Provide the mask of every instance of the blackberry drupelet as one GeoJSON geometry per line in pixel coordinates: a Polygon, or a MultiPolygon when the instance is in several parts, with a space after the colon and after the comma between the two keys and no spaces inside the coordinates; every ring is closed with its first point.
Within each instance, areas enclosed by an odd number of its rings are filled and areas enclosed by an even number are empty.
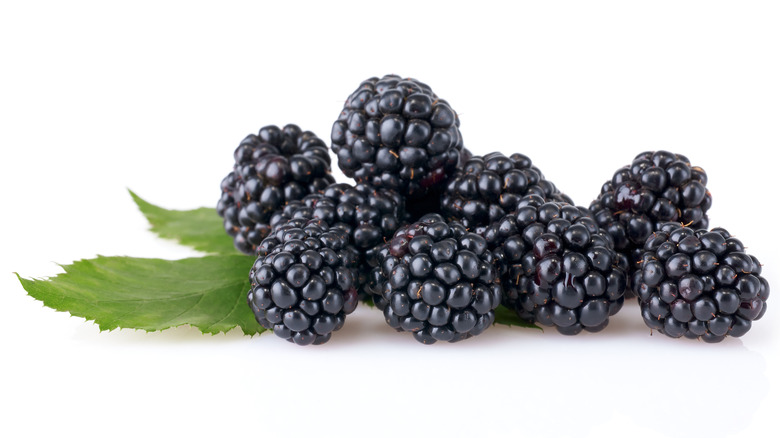
{"type": "Polygon", "coordinates": [[[676,223],[669,223],[664,225],[647,239],[641,262],[641,268],[634,273],[633,286],[639,301],[643,319],[648,327],[674,338],[684,337],[694,339],[699,338],[709,343],[720,342],[728,336],[742,337],[751,327],[752,322],[761,318],[767,310],[766,301],[770,293],[768,281],[761,276],[762,266],[755,257],[746,253],[743,244],[722,228],[694,230],[676,223]]]}
{"type": "Polygon", "coordinates": [[[222,217],[225,231],[233,237],[235,247],[243,253],[254,255],[256,247],[271,230],[270,220],[287,202],[300,199],[311,193],[315,193],[335,181],[330,174],[330,159],[326,144],[309,131],[302,132],[298,126],[289,123],[281,129],[276,126],[270,125],[262,128],[257,135],[251,134],[242,141],[234,153],[235,162],[234,169],[221,182],[222,194],[217,206],[217,212],[222,217]]]}
{"type": "Polygon", "coordinates": [[[258,257],[250,273],[251,288],[247,296],[247,301],[257,320],[264,328],[273,330],[277,336],[300,345],[321,344],[329,340],[333,331],[339,330],[343,326],[345,317],[356,308],[358,302],[357,289],[357,250],[350,245],[348,235],[340,228],[331,228],[322,220],[294,219],[276,227],[258,248],[258,257]]]}
{"type": "Polygon", "coordinates": [[[641,257],[642,248],[646,240],[661,224],[671,221],[683,223],[694,228],[708,228],[707,210],[711,207],[711,195],[706,187],[707,176],[704,170],[699,167],[693,167],[685,156],[665,151],[643,152],[635,157],[632,163],[616,171],[612,179],[603,185],[599,197],[590,204],[590,209],[599,225],[610,233],[615,243],[615,249],[627,255],[635,262],[641,257]]]}
{"type": "Polygon", "coordinates": [[[372,288],[378,308],[383,311],[387,323],[398,331],[412,332],[415,339],[426,344],[442,341],[456,342],[480,334],[494,322],[496,309],[500,303],[501,291],[491,253],[484,238],[468,231],[460,223],[447,223],[440,215],[432,214],[423,217],[419,222],[400,228],[383,250],[384,257],[380,266],[372,271],[372,288]]]}
{"type": "Polygon", "coordinates": [[[366,79],[347,99],[340,115],[333,125],[331,136],[333,152],[337,155],[339,168],[349,177],[354,178],[357,182],[394,190],[411,199],[421,198],[427,194],[442,192],[447,180],[456,170],[463,146],[457,115],[447,102],[437,97],[428,85],[411,78],[405,79],[395,75],[389,75],[379,78],[366,79]]]}
{"type": "Polygon", "coordinates": [[[499,152],[493,152],[482,157],[476,156],[469,159],[454,175],[447,185],[444,195],[440,199],[440,206],[443,216],[450,220],[458,220],[471,231],[479,232],[489,225],[515,210],[523,197],[530,194],[536,194],[546,199],[565,202],[573,204],[572,200],[556,188],[554,184],[546,180],[539,169],[535,167],[527,156],[517,153],[507,157],[499,152]]]}
{"type": "Polygon", "coordinates": [[[565,335],[575,335],[582,331],[597,332],[608,326],[608,318],[619,311],[623,303],[627,280],[628,260],[614,251],[611,237],[599,228],[586,209],[558,202],[545,202],[536,194],[522,199],[517,210],[492,224],[485,232],[488,243],[493,251],[504,289],[503,304],[514,309],[520,318],[546,326],[552,326],[565,335]]]}

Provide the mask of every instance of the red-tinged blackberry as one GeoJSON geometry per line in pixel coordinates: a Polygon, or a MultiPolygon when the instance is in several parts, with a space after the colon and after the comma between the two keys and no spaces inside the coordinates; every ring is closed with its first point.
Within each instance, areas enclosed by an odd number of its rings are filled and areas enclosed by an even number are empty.
{"type": "Polygon", "coordinates": [[[556,188],[554,184],[544,178],[540,170],[534,166],[527,156],[517,153],[508,157],[498,151],[483,156],[475,156],[467,160],[457,171],[447,185],[444,195],[440,199],[440,209],[446,219],[461,221],[469,230],[479,232],[489,225],[515,210],[523,197],[530,194],[535,194],[545,199],[573,203],[571,199],[556,188]]]}
{"type": "Polygon", "coordinates": [[[690,161],[685,156],[665,151],[643,152],[635,157],[632,163],[616,171],[612,179],[603,185],[599,197],[590,204],[590,209],[599,225],[610,233],[615,243],[616,250],[624,253],[636,262],[641,255],[643,246],[648,237],[662,224],[670,221],[683,223],[694,228],[708,228],[707,210],[711,207],[711,196],[706,187],[708,177],[702,168],[691,166],[690,161]]]}
{"type": "Polygon", "coordinates": [[[504,304],[515,310],[520,318],[546,326],[552,326],[565,335],[575,335],[582,331],[597,332],[608,326],[608,318],[619,311],[623,303],[627,280],[627,260],[614,251],[612,241],[608,234],[601,230],[586,209],[558,202],[544,202],[537,194],[523,198],[516,211],[493,223],[485,232],[488,243],[493,250],[504,290],[504,304]]]}
{"type": "Polygon", "coordinates": [[[415,339],[426,344],[442,341],[456,342],[480,334],[494,322],[496,309],[501,302],[501,290],[491,253],[484,238],[468,231],[459,223],[447,223],[440,215],[431,214],[423,217],[419,222],[400,228],[383,250],[384,257],[380,265],[372,271],[372,292],[376,294],[377,307],[383,311],[386,322],[397,331],[412,332],[415,339]]]}
{"type": "Polygon", "coordinates": [[[332,332],[342,328],[346,316],[356,309],[358,300],[357,289],[357,270],[358,254],[356,249],[350,245],[348,235],[340,228],[331,228],[323,221],[316,220],[294,219],[276,227],[258,248],[258,257],[250,273],[251,288],[247,296],[247,301],[257,320],[264,328],[271,329],[277,336],[300,345],[321,344],[329,340],[332,332]]]}
{"type": "Polygon", "coordinates": [[[271,230],[270,219],[289,201],[300,199],[309,194],[315,193],[335,181],[330,173],[330,159],[326,144],[309,131],[302,131],[297,125],[289,124],[281,128],[271,125],[262,128],[257,135],[250,134],[240,144],[234,153],[235,162],[234,169],[221,182],[222,194],[217,206],[217,212],[222,217],[225,231],[234,238],[234,246],[243,253],[254,255],[256,247],[271,230]]]}
{"type": "Polygon", "coordinates": [[[437,97],[428,85],[414,79],[391,75],[380,78],[375,77],[365,80],[347,99],[341,113],[333,126],[331,136],[333,152],[337,155],[339,168],[348,176],[354,178],[357,182],[394,190],[406,197],[419,198],[431,192],[440,192],[457,167],[463,146],[457,115],[447,102],[437,97]]]}
{"type": "Polygon", "coordinates": [[[633,286],[639,301],[643,319],[648,327],[674,338],[684,337],[694,339],[698,338],[710,343],[719,342],[729,336],[741,337],[751,328],[752,322],[761,318],[766,311],[770,289],[767,280],[761,276],[762,266],[755,257],[746,253],[743,244],[720,227],[710,231],[685,227],[677,223],[665,224],[648,238],[645,244],[640,269],[634,273],[633,286]]]}

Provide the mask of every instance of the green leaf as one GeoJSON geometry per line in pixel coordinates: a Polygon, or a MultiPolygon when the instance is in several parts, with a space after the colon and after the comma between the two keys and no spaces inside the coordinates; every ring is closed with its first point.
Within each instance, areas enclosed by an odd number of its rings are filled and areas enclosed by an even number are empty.
{"type": "Polygon", "coordinates": [[[215,209],[205,207],[192,210],[169,210],[152,204],[141,198],[132,191],[128,190],[131,196],[151,225],[151,230],[161,237],[177,240],[179,243],[207,253],[218,254],[238,254],[238,251],[234,248],[231,237],[223,230],[222,220],[218,215],[215,209]]]}
{"type": "Polygon", "coordinates": [[[495,323],[510,326],[517,326],[527,328],[535,328],[541,330],[541,328],[527,321],[520,319],[514,311],[502,305],[495,310],[495,323]]]}
{"type": "Polygon", "coordinates": [[[246,302],[246,294],[250,287],[248,274],[254,261],[252,257],[240,255],[217,255],[198,258],[171,260],[99,256],[95,259],[77,261],[62,267],[66,272],[49,279],[26,279],[16,275],[29,295],[55,310],[68,312],[72,315],[95,321],[102,330],[128,328],[154,331],[187,324],[194,326],[204,333],[216,334],[229,331],[237,326],[246,334],[251,335],[265,331],[255,320],[246,302]]]}

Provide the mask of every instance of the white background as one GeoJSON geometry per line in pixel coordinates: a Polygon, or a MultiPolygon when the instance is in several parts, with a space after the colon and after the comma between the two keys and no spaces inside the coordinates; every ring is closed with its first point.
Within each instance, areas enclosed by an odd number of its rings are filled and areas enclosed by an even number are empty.
{"type": "Polygon", "coordinates": [[[777,165],[773,155],[780,143],[780,10],[774,2],[528,2],[509,7],[495,2],[384,2],[287,4],[134,1],[121,5],[98,2],[1,2],[0,11],[0,189],[2,196],[0,275],[0,436],[444,436],[640,437],[765,436],[780,427],[780,316],[776,296],[770,297],[768,314],[744,337],[716,344],[668,339],[645,328],[635,303],[629,302],[602,333],[565,337],[556,333],[495,326],[474,340],[426,347],[388,328],[378,313],[362,306],[326,346],[301,348],[269,335],[250,338],[235,332],[209,337],[188,326],[151,334],[126,329],[100,333],[96,325],[47,308],[25,294],[12,272],[28,277],[50,276],[62,271],[57,265],[100,254],[176,258],[199,254],[155,237],[125,191],[128,187],[158,206],[186,209],[217,204],[220,179],[231,170],[233,148],[247,134],[266,124],[297,123],[326,139],[347,95],[366,77],[395,73],[425,81],[459,112],[466,146],[474,152],[524,152],[573,200],[587,206],[613,172],[644,150],[665,149],[682,153],[707,170],[714,199],[710,224],[730,228],[765,265],[765,276],[778,294],[777,165]]]}

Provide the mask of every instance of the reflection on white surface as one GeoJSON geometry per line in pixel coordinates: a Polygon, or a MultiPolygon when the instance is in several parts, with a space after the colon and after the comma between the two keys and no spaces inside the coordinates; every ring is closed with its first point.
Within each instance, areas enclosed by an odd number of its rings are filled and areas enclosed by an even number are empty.
{"type": "Polygon", "coordinates": [[[523,393],[530,403],[533,420],[527,427],[532,436],[581,436],[596,432],[614,418],[629,418],[639,427],[655,432],[657,436],[685,437],[712,436],[737,433],[745,428],[768,393],[769,382],[766,373],[766,363],[762,356],[747,349],[739,339],[729,339],[717,345],[683,339],[672,339],[655,332],[651,337],[638,314],[638,306],[631,302],[618,316],[618,321],[601,334],[590,335],[584,339],[574,339],[548,333],[523,343],[525,354],[535,358],[528,363],[529,373],[538,377],[525,379],[515,390],[523,393]]]}
{"type": "MultiPolygon", "coordinates": [[[[730,338],[719,344],[669,338],[657,333],[651,335],[640,318],[638,305],[630,301],[603,332],[568,337],[549,329],[544,332],[496,325],[477,338],[454,344],[438,343],[432,346],[419,345],[408,333],[397,333],[385,325],[380,312],[361,305],[328,344],[316,347],[298,347],[268,334],[249,339],[234,331],[226,335],[206,336],[187,326],[153,334],[123,330],[99,334],[92,324],[77,325],[71,336],[88,355],[99,354],[106,360],[132,367],[134,352],[142,350],[156,357],[156,365],[142,364],[145,373],[156,373],[161,386],[146,389],[155,394],[194,390],[188,386],[217,369],[221,385],[239,389],[237,414],[252,415],[253,410],[277,421],[268,425],[268,433],[285,433],[287,424],[296,422],[312,396],[308,391],[338,400],[356,424],[364,423],[373,436],[397,436],[408,432],[410,424],[419,431],[436,431],[454,436],[481,436],[487,431],[515,436],[546,437],[623,436],[627,423],[636,436],[700,437],[738,434],[749,425],[770,389],[765,358],[745,347],[741,339],[730,338]],[[394,420],[375,431],[373,421],[383,416],[394,420]],[[264,399],[272,393],[272,404],[264,399]]],[[[336,427],[339,422],[325,410],[306,412],[307,419],[336,427]]]]}

